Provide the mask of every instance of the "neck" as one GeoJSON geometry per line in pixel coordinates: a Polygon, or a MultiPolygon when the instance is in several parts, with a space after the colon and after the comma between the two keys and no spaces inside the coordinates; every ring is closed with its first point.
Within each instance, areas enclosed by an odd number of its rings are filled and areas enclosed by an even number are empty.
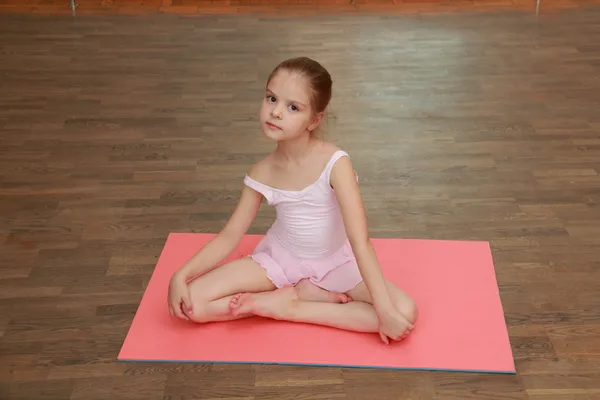
{"type": "Polygon", "coordinates": [[[283,158],[289,161],[292,160],[297,160],[302,158],[308,154],[313,148],[317,141],[310,135],[302,135],[294,139],[278,142],[275,152],[278,156],[283,158]]]}

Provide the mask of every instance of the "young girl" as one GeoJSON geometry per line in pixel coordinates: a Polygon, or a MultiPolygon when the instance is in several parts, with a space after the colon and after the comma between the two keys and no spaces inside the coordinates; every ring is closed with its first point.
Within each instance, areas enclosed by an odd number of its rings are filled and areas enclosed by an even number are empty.
{"type": "Polygon", "coordinates": [[[368,234],[366,216],[355,173],[347,153],[319,139],[316,134],[331,97],[331,75],[319,63],[307,58],[294,58],[283,62],[271,73],[266,85],[266,92],[260,111],[260,127],[265,136],[276,143],[276,149],[261,161],[251,167],[245,178],[240,200],[230,219],[219,234],[179,269],[171,278],[168,301],[172,316],[197,322],[224,321],[256,315],[274,319],[319,324],[353,331],[378,333],[383,343],[404,338],[412,329],[417,317],[417,310],[413,301],[401,290],[384,278],[368,234]],[[251,256],[223,264],[216,268],[236,247],[253,222],[263,198],[277,209],[277,218],[251,256]]]}

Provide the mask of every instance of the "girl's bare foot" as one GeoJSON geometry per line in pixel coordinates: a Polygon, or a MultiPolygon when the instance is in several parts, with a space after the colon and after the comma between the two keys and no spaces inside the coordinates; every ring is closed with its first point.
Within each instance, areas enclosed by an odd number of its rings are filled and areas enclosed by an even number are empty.
{"type": "Polygon", "coordinates": [[[299,299],[296,289],[293,287],[284,287],[271,292],[255,293],[243,293],[233,296],[230,302],[230,307],[231,311],[234,316],[243,315],[255,315],[275,319],[284,319],[289,315],[295,304],[299,299]]]}
{"type": "Polygon", "coordinates": [[[298,299],[306,301],[311,301],[333,303],[346,303],[352,300],[349,296],[343,293],[327,291],[317,286],[307,279],[302,279],[295,287],[297,291],[298,299]]]}

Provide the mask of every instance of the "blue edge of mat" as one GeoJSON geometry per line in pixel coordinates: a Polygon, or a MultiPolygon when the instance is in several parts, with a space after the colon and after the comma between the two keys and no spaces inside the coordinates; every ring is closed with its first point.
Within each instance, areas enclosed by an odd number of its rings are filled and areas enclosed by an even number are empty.
{"type": "Polygon", "coordinates": [[[516,371],[499,371],[477,370],[466,370],[435,368],[405,368],[395,367],[375,366],[324,364],[283,363],[271,362],[218,362],[199,360],[147,360],[125,359],[117,359],[121,362],[161,363],[209,364],[222,365],[246,365],[244,364],[294,366],[313,367],[332,367],[337,368],[368,369],[375,369],[401,371],[420,371],[443,372],[474,373],[479,373],[505,375],[516,375],[516,371]]]}

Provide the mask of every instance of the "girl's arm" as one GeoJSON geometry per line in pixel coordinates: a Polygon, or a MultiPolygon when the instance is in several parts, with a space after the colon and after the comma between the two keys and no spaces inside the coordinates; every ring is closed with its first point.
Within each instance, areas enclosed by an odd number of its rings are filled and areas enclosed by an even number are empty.
{"type": "Polygon", "coordinates": [[[175,274],[176,278],[182,279],[186,281],[192,278],[207,272],[221,262],[234,250],[253,222],[259,209],[263,196],[245,185],[242,190],[240,199],[232,215],[224,227],[217,236],[210,241],[197,253],[182,266],[175,274]]]}
{"type": "Polygon", "coordinates": [[[369,237],[366,214],[362,198],[356,178],[355,172],[349,158],[344,156],[335,163],[330,176],[330,181],[339,203],[347,234],[363,279],[373,301],[373,305],[380,313],[393,307],[377,257],[369,237]]]}

